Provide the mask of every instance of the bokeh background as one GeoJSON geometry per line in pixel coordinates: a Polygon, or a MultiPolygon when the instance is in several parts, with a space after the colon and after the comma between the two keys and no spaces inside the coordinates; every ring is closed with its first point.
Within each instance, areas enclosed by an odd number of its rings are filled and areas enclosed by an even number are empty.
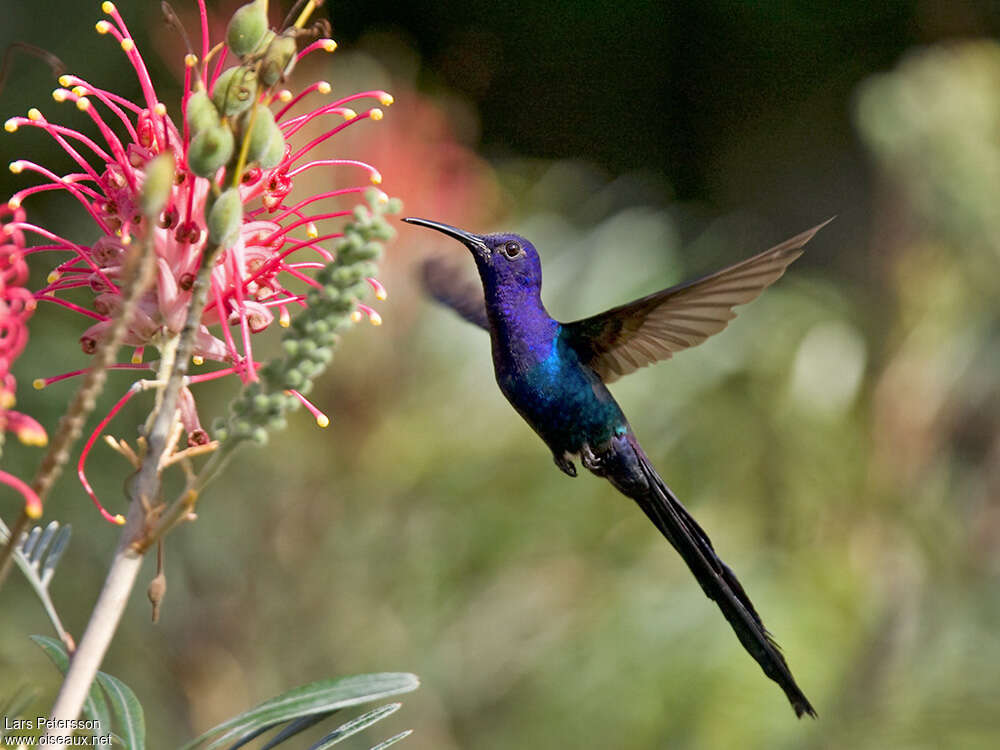
{"type": "MultiPolygon", "coordinates": [[[[414,671],[424,683],[379,735],[413,726],[409,748],[995,748],[1000,740],[1000,309],[1000,3],[941,0],[704,2],[413,2],[405,5],[336,1],[330,9],[338,53],[300,75],[328,78],[338,93],[382,85],[397,97],[384,120],[331,143],[338,154],[372,159],[408,212],[479,230],[512,229],[531,237],[542,252],[549,310],[562,320],[580,317],[740,259],[837,214],[791,271],[719,336],[666,364],[635,373],[613,388],[647,451],[741,577],[821,718],[797,722],[778,688],[763,676],[675,554],[635,508],[592,476],[568,480],[494,387],[486,335],[424,301],[414,271],[428,252],[463,252],[433,235],[403,226],[384,263],[384,326],[350,332],[315,398],[334,420],[324,432],[302,414],[265,449],[245,449],[204,499],[198,522],[171,535],[167,548],[168,593],[161,623],[154,626],[138,590],[104,667],[133,686],[145,704],[152,747],[169,747],[283,689],[321,677],[370,671],[414,671]]],[[[100,8],[70,0],[38,4],[6,0],[0,42],[30,40],[113,91],[137,90],[113,44],[91,31],[100,8]]],[[[46,515],[73,524],[75,534],[52,591],[70,631],[81,633],[118,535],[94,513],[74,477],[66,476],[46,515]]],[[[30,347],[17,364],[20,406],[52,430],[73,384],[32,391],[31,379],[84,366],[79,318],[44,306],[33,320],[30,347]]],[[[50,630],[31,589],[15,573],[0,595],[0,697],[27,683],[38,685],[43,714],[58,684],[55,672],[26,635],[50,630]]],[[[176,90],[179,44],[159,21],[158,3],[121,1],[120,6],[144,50],[163,52],[160,93],[176,90]]],[[[51,74],[38,62],[16,57],[0,101],[3,117],[37,106],[53,112],[51,74]]],[[[92,229],[68,201],[31,203],[32,217],[88,242],[92,229]]],[[[113,507],[128,467],[100,446],[91,461],[92,482],[113,507]]],[[[21,132],[0,139],[0,156],[61,163],[41,135],[21,132]]],[[[4,468],[30,477],[41,454],[7,441],[4,468]]],[[[197,393],[207,425],[233,394],[224,384],[197,393]]],[[[150,405],[136,402],[112,423],[115,434],[131,438],[150,405]]],[[[112,374],[105,409],[130,383],[127,374],[112,374]]],[[[0,194],[9,195],[27,178],[3,174],[0,194]]],[[[5,489],[0,512],[12,520],[18,505],[5,489]]]]}

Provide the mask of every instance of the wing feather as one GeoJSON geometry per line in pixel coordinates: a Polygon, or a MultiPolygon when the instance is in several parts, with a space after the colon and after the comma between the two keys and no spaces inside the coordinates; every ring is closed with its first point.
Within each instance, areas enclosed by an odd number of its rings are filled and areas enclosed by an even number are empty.
{"type": "Polygon", "coordinates": [[[583,361],[595,370],[605,382],[611,382],[639,368],[670,357],[676,352],[698,345],[710,336],[722,330],[736,315],[732,308],[750,302],[783,275],[787,267],[803,253],[803,247],[831,219],[755,256],[710,275],[663,290],[600,314],[564,325],[564,334],[583,361]]]}

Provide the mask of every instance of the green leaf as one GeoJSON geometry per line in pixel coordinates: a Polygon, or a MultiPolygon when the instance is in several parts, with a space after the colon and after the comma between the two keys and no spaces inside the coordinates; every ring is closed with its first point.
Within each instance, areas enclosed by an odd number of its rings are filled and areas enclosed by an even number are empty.
{"type": "Polygon", "coordinates": [[[408,729],[386,740],[371,748],[371,750],[383,750],[407,737],[414,732],[412,729],[408,729]]]}
{"type": "Polygon", "coordinates": [[[107,695],[117,721],[115,728],[117,733],[121,736],[125,747],[129,750],[145,750],[145,726],[143,709],[136,695],[124,682],[113,676],[103,672],[98,672],[97,680],[107,695]]]}
{"type": "Polygon", "coordinates": [[[342,725],[329,734],[325,736],[308,750],[323,750],[365,729],[398,710],[402,704],[397,702],[377,708],[357,718],[342,725]]]}
{"type": "Polygon", "coordinates": [[[211,741],[207,748],[212,749],[265,727],[271,727],[282,722],[317,713],[328,713],[341,708],[357,705],[415,690],[420,685],[416,675],[405,673],[379,673],[326,680],[298,687],[263,703],[209,730],[185,746],[182,750],[189,750],[211,741]]]}
{"type": "MultiPolygon", "coordinates": [[[[111,715],[103,693],[95,682],[90,686],[88,696],[83,707],[84,714],[89,718],[100,722],[101,731],[111,732],[111,715]]],[[[37,644],[63,674],[67,673],[69,666],[69,658],[62,642],[50,637],[38,635],[32,635],[28,637],[37,644]]]]}
{"type": "MultiPolygon", "coordinates": [[[[292,722],[266,744],[261,750],[271,750],[292,737],[322,721],[327,718],[335,712],[329,712],[327,713],[320,713],[302,717],[292,722]]],[[[234,750],[235,746],[229,750],[234,750]]]]}

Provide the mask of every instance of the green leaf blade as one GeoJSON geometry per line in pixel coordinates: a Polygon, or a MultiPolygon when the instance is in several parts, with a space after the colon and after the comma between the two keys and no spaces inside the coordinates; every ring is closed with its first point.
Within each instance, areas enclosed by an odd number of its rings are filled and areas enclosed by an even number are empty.
{"type": "Polygon", "coordinates": [[[107,695],[117,721],[116,732],[121,736],[127,750],[145,750],[145,729],[144,712],[141,704],[134,692],[124,682],[113,676],[103,672],[98,672],[97,680],[107,695]]]}
{"type": "Polygon", "coordinates": [[[301,717],[322,712],[329,713],[338,709],[362,704],[413,691],[419,687],[419,679],[414,675],[406,673],[376,673],[320,681],[296,688],[267,701],[209,730],[185,746],[182,750],[187,750],[207,744],[207,749],[211,750],[248,733],[301,717]]]}

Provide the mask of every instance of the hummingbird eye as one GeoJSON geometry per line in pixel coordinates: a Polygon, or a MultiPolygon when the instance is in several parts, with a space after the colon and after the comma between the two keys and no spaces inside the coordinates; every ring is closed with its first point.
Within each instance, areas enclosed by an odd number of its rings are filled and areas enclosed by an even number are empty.
{"type": "Polygon", "coordinates": [[[509,241],[503,245],[502,250],[503,254],[509,259],[514,259],[523,254],[520,244],[514,241],[509,241]]]}

